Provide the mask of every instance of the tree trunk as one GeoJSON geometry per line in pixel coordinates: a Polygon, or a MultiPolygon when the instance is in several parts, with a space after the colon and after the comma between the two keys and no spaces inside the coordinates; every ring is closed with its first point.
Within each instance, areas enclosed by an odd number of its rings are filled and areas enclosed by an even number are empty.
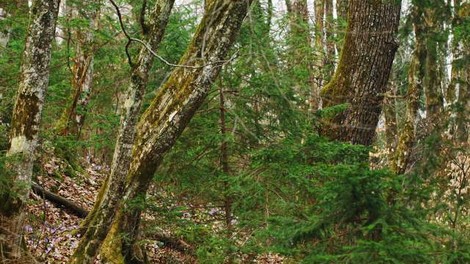
{"type": "Polygon", "coordinates": [[[422,10],[418,7],[414,5],[411,15],[413,22],[415,37],[415,46],[408,74],[408,90],[406,96],[406,114],[404,124],[400,132],[399,138],[397,143],[397,147],[394,160],[391,165],[391,168],[395,173],[400,174],[404,173],[408,167],[413,147],[415,146],[416,140],[416,125],[418,116],[419,104],[419,100],[424,89],[423,86],[423,80],[425,77],[425,63],[427,55],[426,48],[426,31],[424,25],[422,10]]]}
{"type": "MultiPolygon", "coordinates": [[[[219,160],[220,170],[224,178],[230,176],[229,155],[228,151],[227,132],[226,115],[227,107],[225,100],[224,88],[221,85],[219,88],[219,111],[220,109],[219,117],[220,133],[222,140],[220,146],[220,153],[219,160]]],[[[224,195],[224,209],[225,213],[226,237],[230,241],[232,235],[233,229],[232,223],[233,215],[232,216],[233,198],[230,194],[230,181],[223,179],[224,195]]],[[[226,263],[230,264],[233,263],[233,251],[231,248],[231,242],[227,249],[227,256],[226,263]]]]}
{"type": "Polygon", "coordinates": [[[221,1],[208,1],[207,5],[208,9],[201,22],[189,47],[180,61],[181,66],[176,68],[159,90],[155,98],[150,106],[139,121],[136,140],[133,150],[133,156],[122,201],[119,205],[111,227],[101,248],[101,256],[105,261],[113,263],[140,263],[144,261],[137,251],[132,250],[137,248],[136,242],[138,235],[138,230],[142,208],[134,205],[144,200],[146,192],[153,177],[155,171],[161,163],[164,156],[173,145],[207,95],[212,83],[218,75],[229,49],[233,43],[243,20],[252,1],[242,0],[225,0],[221,1]]]}
{"type": "MultiPolygon", "coordinates": [[[[455,130],[454,134],[458,141],[465,144],[469,145],[469,136],[470,124],[469,120],[470,112],[470,73],[468,69],[469,65],[470,51],[470,38],[461,37],[460,39],[455,40],[454,49],[454,63],[452,73],[452,78],[451,83],[454,87],[455,94],[458,95],[456,100],[455,107],[456,116],[455,117],[455,130]],[[467,63],[462,65],[462,61],[467,63]]],[[[454,27],[462,26],[464,19],[470,17],[470,3],[460,0],[455,2],[456,17],[453,19],[456,21],[454,27]]]]}
{"type": "Polygon", "coordinates": [[[59,0],[38,0],[33,2],[31,10],[31,17],[22,64],[20,82],[12,119],[10,146],[7,155],[10,159],[6,166],[12,171],[10,176],[0,175],[7,178],[1,180],[8,185],[2,187],[1,193],[2,203],[0,210],[0,244],[2,261],[8,259],[19,262],[24,261],[22,252],[24,243],[22,239],[22,212],[23,204],[27,201],[32,179],[34,156],[38,141],[38,133],[44,100],[49,80],[49,68],[51,56],[51,46],[54,36],[56,23],[58,14],[59,0]]]}
{"type": "MultiPolygon", "coordinates": [[[[91,263],[98,252],[98,249],[105,237],[108,231],[117,206],[124,188],[125,179],[132,159],[132,147],[135,137],[135,130],[141,108],[141,106],[148,80],[148,76],[154,60],[154,56],[146,47],[142,47],[137,61],[132,70],[130,84],[127,90],[127,96],[122,110],[121,121],[111,166],[111,170],[101,188],[92,211],[90,212],[82,225],[82,232],[86,231],[82,239],[72,258],[72,263],[91,263]]],[[[162,40],[174,2],[174,0],[159,0],[156,3],[148,24],[143,26],[148,28],[147,39],[148,45],[153,51],[157,50],[159,45],[162,40]]]]}
{"type": "Polygon", "coordinates": [[[422,79],[423,83],[425,98],[426,122],[426,133],[422,135],[425,137],[430,134],[437,128],[442,126],[439,124],[442,120],[443,106],[443,95],[441,87],[442,76],[444,70],[439,63],[444,61],[439,58],[438,50],[440,46],[445,45],[445,41],[439,41],[438,36],[444,28],[443,27],[443,22],[438,13],[444,8],[444,3],[439,2],[437,7],[430,7],[425,4],[420,3],[416,3],[421,12],[421,16],[424,17],[423,21],[426,37],[425,42],[426,48],[425,69],[424,79],[422,79]]]}
{"type": "Polygon", "coordinates": [[[396,107],[397,109],[396,100],[396,96],[398,88],[396,84],[393,82],[389,84],[391,87],[390,91],[387,93],[384,99],[384,104],[383,108],[385,124],[385,148],[387,155],[387,162],[391,168],[391,164],[395,161],[395,152],[397,144],[397,138],[398,130],[397,121],[397,116],[396,107]]]}
{"type": "Polygon", "coordinates": [[[398,46],[395,41],[400,15],[400,1],[351,0],[349,6],[348,28],[338,67],[331,82],[322,89],[323,106],[328,107],[346,104],[346,110],[332,118],[325,118],[321,133],[332,139],[350,142],[356,144],[371,145],[375,136],[375,131],[382,107],[383,95],[386,91],[387,83],[395,53],[398,46]]]}
{"type": "Polygon", "coordinates": [[[320,87],[317,82],[318,70],[315,77],[314,68],[315,65],[312,46],[312,41],[309,22],[309,14],[306,0],[295,0],[291,1],[285,1],[290,3],[288,8],[290,23],[290,27],[289,46],[290,50],[289,54],[290,64],[290,68],[293,69],[293,73],[295,81],[295,86],[298,90],[297,93],[304,94],[306,89],[309,95],[309,112],[314,112],[320,108],[320,87]]]}
{"type": "Polygon", "coordinates": [[[73,17],[80,18],[78,13],[84,17],[81,18],[89,21],[88,28],[78,29],[72,34],[75,38],[76,42],[75,56],[73,59],[73,64],[71,68],[72,76],[71,84],[73,92],[70,104],[64,111],[57,125],[57,129],[61,135],[73,134],[78,138],[80,134],[84,121],[92,90],[93,75],[94,39],[94,32],[97,28],[97,18],[99,18],[100,4],[99,2],[94,6],[89,7],[96,1],[87,0],[75,7],[69,7],[73,17]]]}

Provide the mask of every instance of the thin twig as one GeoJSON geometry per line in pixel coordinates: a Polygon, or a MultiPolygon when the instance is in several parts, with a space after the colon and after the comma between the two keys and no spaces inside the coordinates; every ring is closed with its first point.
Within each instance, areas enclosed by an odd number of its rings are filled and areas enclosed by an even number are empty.
{"type": "Polygon", "coordinates": [[[122,16],[119,8],[116,3],[112,0],[110,0],[111,3],[114,7],[116,11],[120,25],[121,29],[125,35],[128,41],[126,44],[125,50],[128,61],[131,67],[133,67],[134,64],[133,63],[131,57],[129,53],[129,47],[132,41],[132,39],[128,33],[127,32],[125,28],[122,20],[122,16]]]}
{"type": "Polygon", "coordinates": [[[233,60],[237,57],[238,49],[229,60],[224,60],[211,63],[204,64],[200,66],[187,65],[175,64],[170,62],[161,56],[156,53],[148,44],[141,40],[136,38],[131,37],[125,29],[124,24],[122,20],[122,16],[118,6],[113,0],[109,0],[114,7],[116,11],[119,20],[120,26],[122,30],[128,41],[126,44],[126,53],[129,63],[131,67],[134,65],[130,56],[128,49],[132,42],[136,42],[142,45],[154,56],[165,64],[172,67],[178,67],[196,69],[204,68],[204,67],[212,65],[221,66],[233,60]]]}

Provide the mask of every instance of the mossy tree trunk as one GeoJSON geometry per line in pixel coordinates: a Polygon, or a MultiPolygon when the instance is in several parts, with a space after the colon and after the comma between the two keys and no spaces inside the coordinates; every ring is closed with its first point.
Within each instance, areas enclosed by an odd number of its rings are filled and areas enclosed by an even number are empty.
{"type": "Polygon", "coordinates": [[[173,145],[207,95],[213,82],[218,75],[222,66],[226,63],[225,58],[234,41],[243,20],[252,1],[248,0],[222,0],[207,2],[207,11],[201,21],[191,42],[179,64],[184,66],[176,68],[171,74],[169,78],[160,88],[155,98],[140,120],[138,126],[136,140],[133,150],[133,157],[126,183],[123,199],[118,208],[111,227],[101,248],[101,255],[107,262],[116,263],[140,263],[144,261],[136,249],[140,218],[142,207],[134,204],[145,199],[145,195],[155,171],[161,163],[164,156],[173,145]]]}
{"type": "Polygon", "coordinates": [[[93,75],[93,63],[95,50],[94,43],[94,32],[98,26],[99,13],[101,6],[100,1],[95,1],[87,0],[77,5],[72,4],[68,8],[72,19],[79,19],[86,20],[88,24],[86,28],[76,28],[70,35],[74,37],[75,43],[75,55],[72,59],[73,63],[70,68],[72,75],[71,85],[73,90],[70,105],[64,111],[57,125],[58,132],[62,135],[66,135],[71,134],[78,138],[80,134],[82,126],[83,126],[88,105],[92,91],[93,75]]]}
{"type": "Polygon", "coordinates": [[[322,91],[323,106],[328,107],[345,104],[347,105],[346,110],[332,118],[325,119],[322,129],[322,134],[332,139],[349,142],[356,144],[371,145],[375,136],[375,131],[382,106],[383,96],[386,91],[387,83],[391,70],[392,64],[398,45],[395,40],[399,22],[401,1],[389,0],[385,1],[371,0],[350,0],[349,5],[348,26],[339,64],[331,81],[326,85],[322,91]]]}
{"type": "Polygon", "coordinates": [[[444,23],[443,12],[446,8],[446,4],[440,1],[433,6],[421,1],[415,3],[415,4],[420,11],[422,17],[424,17],[423,21],[424,32],[426,37],[425,39],[426,57],[424,62],[425,64],[425,72],[423,80],[422,78],[425,98],[426,122],[426,131],[423,135],[423,137],[431,134],[437,129],[443,128],[441,122],[444,116],[443,113],[444,102],[441,84],[445,69],[443,66],[445,60],[441,56],[439,49],[447,43],[442,36],[442,31],[444,31],[444,23]]]}
{"type": "MultiPolygon", "coordinates": [[[[451,86],[454,88],[450,89],[457,97],[454,104],[455,118],[455,125],[454,134],[458,141],[467,145],[470,144],[469,139],[470,124],[469,120],[470,114],[470,73],[468,69],[469,65],[470,51],[470,39],[464,36],[454,40],[454,62],[452,70],[452,75],[451,86]]],[[[454,27],[463,27],[466,20],[468,24],[468,20],[470,16],[470,3],[463,0],[457,0],[455,3],[455,10],[454,27]]]]}
{"type": "Polygon", "coordinates": [[[387,161],[390,167],[395,160],[395,152],[397,144],[398,125],[397,110],[396,112],[397,106],[397,102],[396,97],[398,88],[395,82],[390,82],[391,89],[385,94],[383,110],[384,114],[385,138],[385,148],[387,155],[387,161]]]}
{"type": "Polygon", "coordinates": [[[13,112],[11,128],[10,145],[7,155],[10,159],[7,165],[11,172],[10,176],[0,175],[7,178],[1,181],[8,186],[2,186],[1,195],[2,203],[0,209],[0,244],[2,261],[9,259],[14,262],[25,262],[23,249],[24,243],[22,239],[22,213],[23,205],[27,200],[31,184],[33,169],[33,163],[35,159],[35,151],[38,144],[38,134],[44,100],[49,80],[49,68],[51,56],[51,46],[54,36],[59,6],[59,0],[37,0],[32,2],[30,23],[22,63],[19,87],[13,112]]]}
{"type": "Polygon", "coordinates": [[[406,113],[403,127],[401,128],[395,153],[395,157],[391,164],[391,169],[398,174],[404,173],[408,167],[413,147],[415,146],[416,140],[416,126],[418,117],[419,101],[424,89],[423,84],[423,80],[425,77],[425,63],[427,55],[426,44],[426,30],[424,26],[424,16],[422,12],[422,9],[417,6],[413,6],[411,15],[415,37],[415,45],[408,73],[408,90],[406,96],[406,113]]]}
{"type": "MultiPolygon", "coordinates": [[[[138,121],[142,103],[148,81],[149,72],[153,64],[154,56],[144,45],[140,51],[137,62],[132,67],[130,82],[127,92],[126,100],[122,109],[121,121],[111,166],[111,170],[101,188],[94,206],[82,225],[81,229],[84,235],[79,245],[72,258],[72,263],[91,263],[98,252],[99,247],[104,239],[113,218],[118,203],[122,197],[118,195],[123,192],[125,180],[132,158],[132,147],[134,142],[136,125],[138,121]]],[[[163,38],[164,33],[174,4],[174,0],[158,0],[155,5],[147,22],[144,21],[143,30],[146,35],[146,41],[150,49],[156,51],[163,38]]]]}

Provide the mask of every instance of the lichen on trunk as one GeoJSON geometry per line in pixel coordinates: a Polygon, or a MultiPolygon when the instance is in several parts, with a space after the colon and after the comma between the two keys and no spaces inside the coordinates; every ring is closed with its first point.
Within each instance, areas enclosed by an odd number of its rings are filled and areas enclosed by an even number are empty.
{"type": "Polygon", "coordinates": [[[39,128],[44,100],[49,80],[49,68],[51,56],[51,48],[58,14],[59,0],[49,0],[41,1],[33,1],[31,8],[31,16],[25,48],[23,54],[19,87],[12,118],[10,142],[10,147],[7,153],[8,159],[6,166],[11,172],[10,176],[0,175],[7,178],[1,183],[5,183],[9,186],[2,186],[1,195],[3,205],[0,209],[0,256],[2,260],[17,262],[25,261],[24,243],[22,239],[22,211],[24,202],[27,201],[32,179],[34,156],[38,141],[39,128]]]}
{"type": "MultiPolygon", "coordinates": [[[[153,64],[154,58],[153,54],[144,45],[140,51],[137,62],[133,65],[127,95],[126,102],[123,107],[119,130],[111,166],[111,170],[101,188],[93,208],[81,226],[81,231],[84,235],[71,260],[72,263],[91,263],[99,251],[99,248],[108,232],[117,207],[122,197],[119,194],[123,192],[125,180],[131,162],[132,146],[135,136],[135,127],[138,120],[142,102],[147,85],[149,72],[153,64]]],[[[174,4],[174,0],[160,0],[155,3],[149,20],[145,26],[146,40],[148,45],[152,50],[156,50],[161,42],[174,4]]]]}
{"type": "Polygon", "coordinates": [[[138,230],[142,208],[134,206],[129,202],[145,199],[145,195],[156,169],[160,165],[164,155],[173,145],[205,98],[221,67],[226,63],[225,58],[238,32],[242,22],[252,1],[240,0],[236,1],[225,0],[207,2],[208,9],[201,21],[191,43],[179,63],[180,67],[175,68],[168,79],[158,91],[155,98],[140,120],[137,129],[137,135],[133,150],[132,161],[127,178],[123,199],[120,203],[112,224],[112,232],[108,232],[104,245],[110,245],[112,240],[114,251],[109,247],[102,247],[100,256],[106,261],[113,261],[129,263],[140,263],[145,261],[144,256],[136,251],[138,247],[136,243],[139,235],[138,230]],[[122,252],[115,252],[118,248],[122,252]],[[122,258],[115,255],[121,254],[122,258]]]}

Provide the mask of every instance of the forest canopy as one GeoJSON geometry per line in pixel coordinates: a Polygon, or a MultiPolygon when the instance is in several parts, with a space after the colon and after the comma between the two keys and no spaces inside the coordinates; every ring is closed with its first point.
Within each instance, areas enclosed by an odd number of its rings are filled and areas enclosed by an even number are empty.
{"type": "Polygon", "coordinates": [[[446,263],[470,263],[470,141],[469,137],[470,95],[470,2],[466,0],[136,0],[15,0],[0,2],[0,263],[446,263]]]}

